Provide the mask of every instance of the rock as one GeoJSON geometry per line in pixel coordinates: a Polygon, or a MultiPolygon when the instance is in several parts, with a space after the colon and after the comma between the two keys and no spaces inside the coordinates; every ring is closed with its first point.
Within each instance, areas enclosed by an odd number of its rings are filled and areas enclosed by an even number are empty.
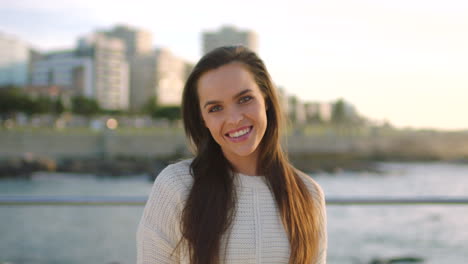
{"type": "Polygon", "coordinates": [[[412,256],[406,256],[402,257],[382,258],[373,259],[369,264],[407,264],[420,263],[424,263],[424,259],[420,257],[412,256]]]}
{"type": "Polygon", "coordinates": [[[46,157],[41,157],[28,155],[23,158],[13,158],[1,161],[0,162],[0,178],[11,178],[15,177],[22,178],[30,178],[33,173],[39,171],[56,171],[57,166],[55,161],[46,157]]]}

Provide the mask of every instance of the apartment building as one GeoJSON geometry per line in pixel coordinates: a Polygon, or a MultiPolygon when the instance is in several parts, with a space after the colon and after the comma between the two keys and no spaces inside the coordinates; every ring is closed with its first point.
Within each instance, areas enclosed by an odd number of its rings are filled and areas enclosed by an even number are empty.
{"type": "Polygon", "coordinates": [[[132,75],[130,99],[131,103],[131,109],[138,111],[147,103],[149,99],[154,99],[157,105],[179,105],[181,102],[182,93],[188,70],[190,67],[184,60],[176,56],[169,49],[157,49],[149,54],[140,55],[134,58],[131,63],[131,75],[132,75]]]}
{"type": "Polygon", "coordinates": [[[232,26],[225,26],[220,29],[216,31],[207,31],[203,32],[202,37],[203,42],[202,46],[203,50],[202,49],[203,55],[210,51],[216,48],[221,46],[232,45],[243,45],[247,47],[255,52],[258,52],[258,38],[256,33],[252,31],[248,30],[239,30],[232,26]]]}
{"type": "Polygon", "coordinates": [[[31,53],[29,45],[25,42],[20,39],[10,35],[5,34],[0,32],[0,85],[12,85],[23,86],[27,84],[29,80],[29,71],[30,57],[31,53]]]}
{"type": "Polygon", "coordinates": [[[126,110],[129,106],[129,66],[126,59],[126,47],[124,42],[117,38],[110,37],[102,33],[97,32],[78,39],[77,52],[77,56],[91,58],[93,63],[93,96],[98,102],[103,109],[116,110],[126,110]]]}
{"type": "Polygon", "coordinates": [[[126,25],[118,25],[110,30],[106,31],[101,31],[106,35],[113,38],[117,38],[123,41],[126,47],[126,57],[129,61],[135,56],[142,54],[153,52],[152,34],[148,31],[126,25]]]}
{"type": "Polygon", "coordinates": [[[77,95],[83,95],[89,97],[95,97],[94,84],[94,74],[93,61],[92,57],[79,56],[75,50],[64,50],[43,54],[41,59],[37,61],[33,64],[31,76],[31,85],[39,87],[58,86],[63,90],[67,90],[71,93],[77,95]]]}

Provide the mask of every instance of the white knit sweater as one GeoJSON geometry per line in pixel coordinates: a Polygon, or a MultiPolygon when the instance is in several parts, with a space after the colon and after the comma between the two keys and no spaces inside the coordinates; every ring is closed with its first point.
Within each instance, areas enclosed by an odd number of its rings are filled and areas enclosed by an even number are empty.
{"type": "MultiPolygon", "coordinates": [[[[278,210],[273,196],[262,176],[249,176],[237,173],[235,184],[238,199],[236,207],[236,212],[228,235],[223,235],[220,254],[222,263],[241,264],[253,264],[257,263],[272,264],[283,264],[288,263],[290,252],[288,239],[280,218],[278,210]]],[[[137,264],[189,263],[186,250],[171,255],[181,237],[179,225],[182,210],[193,180],[189,172],[190,160],[185,160],[167,167],[156,178],[137,231],[137,264]]],[[[320,222],[320,236],[318,258],[313,264],[325,264],[327,247],[326,220],[326,215],[323,191],[318,184],[307,175],[302,173],[302,177],[313,197],[315,204],[319,208],[317,217],[320,222]]]]}

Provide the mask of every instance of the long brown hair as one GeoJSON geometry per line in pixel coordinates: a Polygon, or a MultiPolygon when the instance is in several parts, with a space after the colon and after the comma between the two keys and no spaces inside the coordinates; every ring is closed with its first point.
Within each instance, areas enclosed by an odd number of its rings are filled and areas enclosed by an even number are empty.
{"type": "Polygon", "coordinates": [[[184,89],[182,103],[182,111],[184,126],[187,137],[192,145],[195,156],[191,164],[191,171],[194,181],[186,202],[182,215],[181,228],[183,239],[187,242],[191,264],[219,264],[221,236],[228,230],[232,222],[236,200],[236,193],[233,187],[233,169],[228,160],[224,157],[220,147],[212,137],[208,129],[204,125],[200,109],[197,88],[198,79],[205,73],[232,62],[238,62],[243,63],[247,70],[252,74],[266,101],[267,111],[267,127],[259,147],[259,157],[257,163],[257,174],[265,176],[268,184],[273,193],[278,206],[283,225],[288,236],[291,254],[289,264],[310,263],[316,258],[318,235],[318,224],[314,216],[317,210],[314,206],[312,198],[306,186],[289,162],[281,147],[280,140],[280,135],[283,119],[276,90],[262,60],[253,52],[242,46],[219,47],[202,57],[189,76],[184,89]]]}

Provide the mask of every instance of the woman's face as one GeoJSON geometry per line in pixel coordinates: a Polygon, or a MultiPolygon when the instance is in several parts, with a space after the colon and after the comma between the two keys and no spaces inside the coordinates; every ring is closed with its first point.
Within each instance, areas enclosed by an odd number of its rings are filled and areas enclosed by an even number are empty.
{"type": "Polygon", "coordinates": [[[202,74],[198,82],[198,92],[200,108],[205,125],[209,130],[213,138],[220,146],[225,156],[230,162],[234,163],[238,160],[246,158],[252,158],[256,160],[258,147],[265,133],[267,122],[265,100],[251,73],[240,62],[233,62],[202,74]]]}

